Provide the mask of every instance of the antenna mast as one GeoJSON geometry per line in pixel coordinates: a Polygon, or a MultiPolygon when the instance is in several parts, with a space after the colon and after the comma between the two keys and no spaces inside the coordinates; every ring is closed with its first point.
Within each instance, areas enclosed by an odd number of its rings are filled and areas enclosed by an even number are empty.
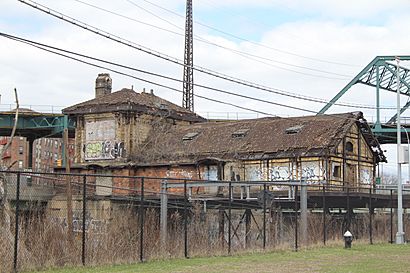
{"type": "Polygon", "coordinates": [[[183,107],[193,112],[194,111],[193,78],[193,11],[192,0],[187,0],[186,9],[186,15],[185,38],[184,64],[183,83],[183,107]]]}

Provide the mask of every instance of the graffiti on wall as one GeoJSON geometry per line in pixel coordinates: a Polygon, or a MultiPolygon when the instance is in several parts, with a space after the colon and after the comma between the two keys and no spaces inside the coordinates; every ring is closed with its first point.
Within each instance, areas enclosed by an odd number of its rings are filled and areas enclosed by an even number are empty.
{"type": "Polygon", "coordinates": [[[123,142],[119,142],[107,140],[106,141],[96,142],[90,142],[86,143],[84,148],[85,158],[87,160],[94,160],[123,158],[126,154],[126,151],[123,142]]]}
{"type": "Polygon", "coordinates": [[[269,180],[274,181],[287,181],[292,179],[296,179],[296,177],[303,178],[307,180],[308,182],[313,183],[318,181],[324,179],[326,171],[323,167],[320,166],[318,162],[303,162],[300,169],[296,169],[296,166],[281,165],[277,166],[271,166],[268,171],[269,176],[269,180]],[[296,176],[296,172],[298,175],[296,176]]]}
{"type": "MultiPolygon", "coordinates": [[[[93,219],[93,218],[89,212],[88,211],[85,215],[85,231],[89,231],[91,230],[95,232],[102,232],[105,226],[105,222],[106,221],[93,219]]],[[[82,212],[74,212],[73,215],[73,231],[76,232],[82,232],[83,226],[83,221],[82,212]]],[[[67,226],[67,221],[65,217],[63,220],[64,221],[64,225],[67,226]]]]}
{"type": "Polygon", "coordinates": [[[185,170],[168,170],[166,173],[166,177],[171,178],[180,178],[193,179],[193,173],[185,170]]]}
{"type": "Polygon", "coordinates": [[[366,169],[362,169],[360,175],[360,179],[362,184],[371,184],[372,180],[372,176],[371,175],[370,170],[366,169]]]}
{"type": "Polygon", "coordinates": [[[116,140],[116,124],[114,119],[106,119],[108,120],[89,121],[85,123],[85,143],[83,148],[85,160],[100,160],[122,158],[126,156],[126,152],[124,143],[120,141],[116,140]]]}
{"type": "Polygon", "coordinates": [[[326,172],[325,168],[324,168],[320,166],[319,162],[306,162],[302,163],[301,173],[301,177],[302,179],[306,179],[309,184],[311,184],[325,179],[326,172]]]}
{"type": "Polygon", "coordinates": [[[283,181],[291,179],[291,173],[288,166],[271,166],[273,167],[269,168],[269,179],[272,181],[283,181]]]}
{"type": "Polygon", "coordinates": [[[263,171],[263,169],[258,165],[249,165],[251,166],[246,166],[246,171],[247,179],[250,181],[257,181],[264,180],[263,171]]]}

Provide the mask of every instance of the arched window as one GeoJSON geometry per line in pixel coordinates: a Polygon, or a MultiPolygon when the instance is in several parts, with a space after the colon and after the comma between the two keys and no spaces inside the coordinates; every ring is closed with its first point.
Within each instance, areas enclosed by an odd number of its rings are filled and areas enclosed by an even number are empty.
{"type": "Polygon", "coordinates": [[[347,152],[353,152],[354,146],[353,148],[353,143],[349,141],[347,142],[346,143],[346,147],[345,148],[347,152]]]}

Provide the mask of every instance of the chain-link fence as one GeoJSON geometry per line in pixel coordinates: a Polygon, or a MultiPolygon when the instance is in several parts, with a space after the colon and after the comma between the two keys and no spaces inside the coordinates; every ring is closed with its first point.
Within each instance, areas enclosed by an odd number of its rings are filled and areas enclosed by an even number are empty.
{"type": "MultiPolygon", "coordinates": [[[[396,228],[393,208],[397,207],[396,192],[392,189],[379,192],[374,189],[337,187],[324,184],[308,185],[302,181],[275,182],[269,181],[232,182],[226,181],[198,181],[179,179],[78,174],[0,172],[0,271],[4,272],[51,268],[66,266],[129,263],[162,258],[203,256],[235,253],[244,251],[266,249],[296,249],[314,244],[341,243],[345,231],[349,229],[356,239],[371,243],[376,242],[393,242],[393,232],[396,228]]],[[[405,227],[409,222],[409,216],[405,213],[405,227]]],[[[409,202],[405,191],[405,208],[409,202]]]]}

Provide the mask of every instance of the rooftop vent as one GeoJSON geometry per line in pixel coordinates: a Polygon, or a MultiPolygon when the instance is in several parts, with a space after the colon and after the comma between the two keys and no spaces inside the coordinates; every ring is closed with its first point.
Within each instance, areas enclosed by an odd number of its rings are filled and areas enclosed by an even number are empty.
{"type": "Polygon", "coordinates": [[[290,127],[285,130],[285,133],[288,134],[296,134],[300,132],[303,127],[303,125],[298,125],[296,126],[290,127]]]}
{"type": "Polygon", "coordinates": [[[187,133],[187,134],[183,136],[182,140],[185,141],[189,141],[194,139],[199,133],[200,132],[190,132],[192,133],[187,133]]]}
{"type": "Polygon", "coordinates": [[[236,130],[236,131],[232,133],[232,138],[241,138],[246,136],[249,130],[250,129],[240,129],[236,130]]]}

